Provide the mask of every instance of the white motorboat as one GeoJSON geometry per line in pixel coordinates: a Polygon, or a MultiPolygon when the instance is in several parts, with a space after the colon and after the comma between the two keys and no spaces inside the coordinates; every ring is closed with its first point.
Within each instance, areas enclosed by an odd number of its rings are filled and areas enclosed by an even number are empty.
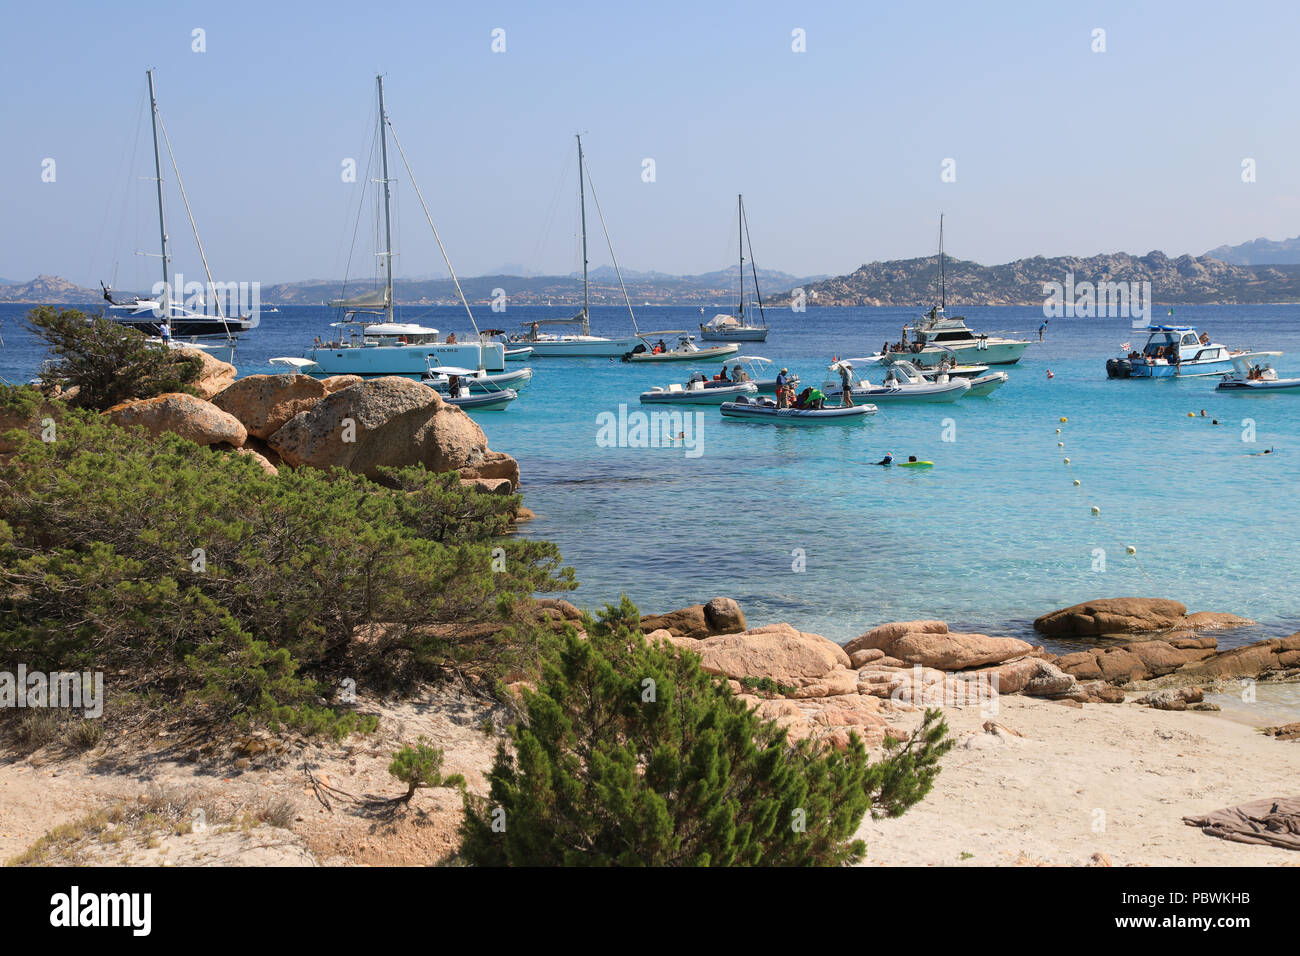
{"type": "Polygon", "coordinates": [[[641,335],[639,344],[634,348],[622,356],[624,362],[652,362],[695,361],[731,355],[739,351],[739,346],[733,343],[705,347],[701,348],[694,343],[694,336],[680,330],[670,330],[659,332],[649,332],[641,335]],[[678,339],[675,345],[669,348],[662,337],[667,335],[677,335],[678,339]],[[657,337],[658,341],[651,341],[657,337]]]}
{"type": "Polygon", "coordinates": [[[946,276],[943,246],[943,219],[941,215],[939,241],[939,257],[940,302],[921,318],[903,328],[901,341],[892,345],[886,344],[885,353],[908,360],[921,367],[935,366],[945,359],[955,355],[961,364],[1005,365],[1018,363],[1031,342],[971,330],[963,317],[946,315],[946,276]]]}
{"type": "Polygon", "coordinates": [[[485,381],[479,377],[480,370],[473,370],[455,366],[438,366],[429,369],[430,376],[424,380],[427,385],[436,389],[446,402],[466,410],[490,411],[501,410],[518,398],[518,392],[512,388],[504,388],[485,381]],[[483,390],[475,392],[470,383],[474,382],[483,390]]]}
{"type": "Polygon", "coordinates": [[[647,404],[673,404],[718,405],[744,397],[756,396],[760,390],[755,382],[708,381],[702,373],[696,373],[686,384],[671,384],[666,387],[655,386],[640,395],[640,402],[647,404]]]}
{"type": "Polygon", "coordinates": [[[700,324],[701,340],[706,341],[737,342],[763,342],[769,332],[763,311],[751,244],[749,250],[759,320],[755,322],[745,316],[745,282],[744,277],[745,249],[749,236],[742,196],[738,194],[739,295],[737,312],[733,315],[724,313],[715,315],[709,322],[700,324]]]}
{"type": "MultiPolygon", "coordinates": [[[[773,360],[761,356],[749,355],[738,355],[727,361],[734,365],[731,375],[731,381],[751,381],[758,386],[759,394],[776,396],[777,376],[771,374],[771,370],[774,366],[773,360]],[[742,377],[737,379],[737,372],[742,377]]],[[[786,384],[797,389],[799,378],[796,374],[786,373],[786,384]]],[[[728,363],[724,363],[724,371],[728,363]]]]}
{"type": "MultiPolygon", "coordinates": [[[[845,359],[832,363],[828,368],[838,374],[843,370],[847,375],[850,387],[850,396],[853,401],[880,402],[948,403],[960,399],[972,389],[970,379],[950,379],[945,373],[937,373],[934,381],[927,381],[909,361],[895,359],[887,368],[881,385],[875,385],[855,371],[852,360],[845,359]]],[[[820,387],[829,402],[842,400],[842,380],[838,377],[827,381],[820,387]]]]}
{"type": "Polygon", "coordinates": [[[1280,357],[1284,353],[1277,351],[1243,352],[1232,357],[1233,372],[1225,376],[1216,386],[1216,390],[1239,393],[1300,392],[1300,378],[1283,379],[1278,376],[1269,359],[1280,357]]]}
{"type": "Polygon", "coordinates": [[[483,339],[448,257],[385,108],[382,76],[377,77],[378,109],[378,130],[376,136],[381,155],[382,217],[384,241],[384,287],[329,303],[330,307],[343,309],[343,321],[330,324],[336,333],[332,340],[317,339],[311,348],[306,349],[301,360],[285,357],[271,359],[272,364],[290,365],[313,375],[328,376],[352,374],[368,377],[395,375],[421,379],[432,363],[476,367],[492,372],[504,372],[505,349],[502,343],[483,339]],[[462,343],[444,341],[436,328],[395,321],[393,294],[392,202],[388,158],[388,143],[390,136],[400,152],[413,188],[420,201],[458,295],[475,330],[475,341],[462,343]]]}
{"type": "MultiPolygon", "coordinates": [[[[613,339],[590,335],[588,259],[584,183],[589,184],[599,213],[599,206],[586,164],[580,134],[577,138],[578,153],[583,292],[582,308],[572,318],[540,320],[522,323],[530,331],[510,336],[509,345],[531,347],[535,358],[576,357],[615,357],[623,355],[637,346],[639,340],[634,336],[613,339]],[[554,334],[541,331],[542,325],[578,325],[582,331],[574,334],[554,334]]],[[[621,287],[622,279],[602,215],[601,220],[621,287]]],[[[637,325],[624,287],[624,296],[635,330],[637,325]]]]}
{"type": "MultiPolygon", "coordinates": [[[[170,335],[181,338],[218,336],[229,340],[259,326],[258,305],[247,315],[226,316],[223,310],[221,292],[213,281],[192,214],[190,220],[207,278],[207,290],[212,293],[210,305],[202,294],[191,296],[189,307],[185,303],[185,282],[180,272],[173,278],[170,269],[169,237],[165,223],[164,190],[159,135],[161,117],[154,91],[152,69],[147,74],[153,136],[154,164],[162,272],[161,294],[151,298],[136,295],[125,301],[115,300],[112,288],[101,281],[103,297],[108,303],[108,318],[119,324],[142,331],[151,336],[161,336],[164,323],[170,335]]],[[[172,164],[179,185],[180,175],[173,155],[172,164]]],[[[241,291],[237,308],[243,307],[242,285],[236,287],[241,291]]],[[[188,201],[182,187],[181,196],[189,213],[188,201]]]]}
{"type": "Polygon", "coordinates": [[[1163,378],[1190,377],[1223,374],[1230,370],[1235,356],[1243,354],[1245,350],[1232,350],[1221,344],[1212,342],[1208,333],[1198,334],[1193,326],[1153,325],[1147,327],[1148,340],[1140,351],[1132,350],[1122,357],[1108,360],[1106,366],[1108,378],[1163,378]]]}
{"type": "Polygon", "coordinates": [[[876,414],[878,410],[874,404],[864,404],[845,407],[826,407],[819,409],[778,408],[777,403],[766,398],[755,400],[743,398],[722,404],[719,409],[724,417],[777,424],[796,425],[844,424],[861,421],[867,417],[876,414]]]}
{"type": "MultiPolygon", "coordinates": [[[[986,397],[1004,384],[1009,380],[1009,373],[1001,371],[990,371],[984,366],[983,374],[965,375],[958,375],[956,370],[942,364],[932,369],[916,369],[925,381],[936,382],[946,375],[949,380],[962,378],[971,385],[965,397],[986,397]]],[[[968,366],[958,366],[957,369],[967,370],[980,368],[968,366]]]]}
{"type": "Polygon", "coordinates": [[[425,384],[443,391],[447,387],[448,375],[455,375],[474,392],[478,393],[495,391],[507,387],[520,391],[530,383],[533,373],[531,368],[526,368],[498,373],[491,373],[481,369],[465,371],[462,367],[451,373],[445,371],[446,366],[436,366],[430,365],[422,379],[425,384]]]}

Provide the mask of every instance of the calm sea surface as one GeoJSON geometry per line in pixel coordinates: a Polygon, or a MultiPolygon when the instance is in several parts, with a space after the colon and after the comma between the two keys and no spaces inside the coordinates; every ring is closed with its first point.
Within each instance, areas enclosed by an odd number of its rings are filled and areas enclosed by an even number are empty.
{"type": "MultiPolygon", "coordinates": [[[[942,405],[881,405],[879,415],[849,427],[785,428],[722,420],[716,408],[702,407],[701,454],[691,458],[681,446],[657,448],[600,447],[596,417],[625,403],[635,413],[640,391],[686,378],[692,365],[634,366],[599,359],[534,361],[535,380],[508,411],[476,415],[492,446],[520,460],[526,504],[539,515],[523,532],[557,542],[582,584],[574,600],[595,608],[625,592],[644,610],[664,610],[726,594],[740,601],[753,625],[783,620],[841,641],[883,621],[927,617],[990,633],[1026,634],[1035,615],[1094,597],[1136,595],[1175,598],[1195,610],[1229,611],[1257,619],[1261,627],[1219,635],[1224,646],[1300,631],[1296,464],[1300,461],[1300,396],[1217,395],[1213,378],[1165,382],[1107,380],[1103,362],[1124,343],[1144,341],[1125,319],[1058,319],[992,397],[942,405]],[[934,461],[932,470],[873,468],[884,452],[934,461]]],[[[815,309],[803,314],[771,311],[769,340],[741,349],[772,358],[811,382],[823,381],[831,356],[859,356],[895,339],[912,313],[897,309],[815,309]]],[[[1300,377],[1300,306],[1180,307],[1175,317],[1230,345],[1286,351],[1278,372],[1300,377]]],[[[292,307],[263,315],[261,328],[243,338],[234,357],[242,375],[275,371],[266,359],[299,353],[335,317],[325,308],[292,307]]],[[[19,383],[33,377],[43,354],[23,326],[24,306],[0,306],[0,378],[19,383]]],[[[976,330],[1017,332],[1032,339],[1043,315],[1037,308],[960,308],[976,330]]],[[[699,308],[648,307],[637,311],[641,329],[695,328],[699,308]]],[[[469,338],[463,310],[409,307],[400,316],[469,338]]],[[[505,316],[481,310],[480,325],[505,326],[565,314],[565,309],[511,308],[505,316]]],[[[594,333],[628,334],[626,309],[593,309],[594,333]]]]}

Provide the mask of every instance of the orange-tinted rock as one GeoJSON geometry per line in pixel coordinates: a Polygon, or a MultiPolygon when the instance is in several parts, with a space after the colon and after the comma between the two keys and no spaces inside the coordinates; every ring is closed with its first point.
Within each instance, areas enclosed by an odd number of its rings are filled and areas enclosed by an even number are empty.
{"type": "Polygon", "coordinates": [[[170,432],[201,445],[227,444],[236,448],[243,446],[248,432],[238,420],[209,402],[185,393],[168,393],[154,398],[126,402],[112,407],[101,414],[115,425],[128,428],[143,427],[149,435],[155,437],[165,432],[170,432]]]}

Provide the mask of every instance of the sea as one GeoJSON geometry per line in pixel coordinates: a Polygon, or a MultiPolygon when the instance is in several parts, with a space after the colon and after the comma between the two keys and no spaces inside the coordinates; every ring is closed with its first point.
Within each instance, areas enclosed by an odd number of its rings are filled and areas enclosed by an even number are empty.
{"type": "MultiPolygon", "coordinates": [[[[724,420],[716,407],[691,408],[667,441],[653,442],[610,423],[663,407],[638,405],[640,392],[688,378],[693,364],[633,365],[606,359],[534,359],[532,383],[507,410],[475,415],[493,447],[519,460],[525,504],[538,516],[519,533],[556,542],[581,583],[572,599],[594,609],[628,595],[644,611],[664,611],[725,594],[740,602],[751,625],[784,621],[842,642],[884,621],[938,617],[957,629],[1031,638],[1034,617],[1088,599],[1124,596],[1170,597],[1196,610],[1233,612],[1259,625],[1217,634],[1223,648],[1300,631],[1296,466],[1300,463],[1300,395],[1217,394],[1214,377],[1166,381],[1107,379],[1105,360],[1146,339],[1126,318],[1054,318],[1039,344],[1042,308],[971,307],[958,310],[974,329],[1034,340],[996,393],[951,404],[887,405],[855,424],[800,428],[724,420]],[[875,466],[885,453],[934,462],[928,470],[875,466]]],[[[833,357],[861,357],[896,339],[915,312],[896,308],[768,309],[771,332],[766,343],[741,345],[741,354],[765,355],[811,384],[824,381],[833,357]]],[[[1179,307],[1174,318],[1230,346],[1284,351],[1278,373],[1300,377],[1300,305],[1179,307]]],[[[300,352],[337,317],[325,307],[290,306],[262,314],[261,326],[241,339],[233,357],[241,375],[280,371],[267,360],[300,352]]],[[[46,356],[23,322],[28,306],[0,305],[0,380],[28,382],[46,356]]],[[[646,306],[635,310],[640,329],[693,329],[719,309],[646,306]]],[[[463,308],[411,306],[400,309],[399,320],[428,324],[467,340],[471,333],[463,308]]],[[[567,314],[564,308],[510,307],[506,313],[480,312],[479,325],[510,328],[567,314]]],[[[593,333],[622,336],[632,331],[627,308],[594,307],[593,333]]],[[[711,375],[722,366],[717,360],[697,366],[711,375]]]]}

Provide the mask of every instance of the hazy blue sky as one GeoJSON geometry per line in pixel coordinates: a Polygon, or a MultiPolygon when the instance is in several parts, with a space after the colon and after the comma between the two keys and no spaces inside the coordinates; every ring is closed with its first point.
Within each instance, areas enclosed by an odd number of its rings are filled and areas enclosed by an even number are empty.
{"type": "MultiPolygon", "coordinates": [[[[116,268],[122,287],[152,284],[158,265],[133,253],[157,248],[147,171],[149,152],[144,70],[156,68],[159,102],[217,278],[268,282],[343,274],[360,185],[341,182],[341,161],[369,154],[376,72],[385,73],[389,111],[458,271],[470,276],[513,262],[534,271],[568,272],[578,267],[573,132],[582,130],[596,186],[624,268],[680,273],[713,270],[733,260],[735,193],[744,191],[758,264],[799,274],[848,272],[867,260],[931,254],[942,210],[950,254],[992,264],[1024,256],[1130,251],[1202,252],[1221,243],[1300,234],[1300,70],[1297,66],[1300,6],[1294,3],[969,3],[406,3],[7,3],[0,41],[3,147],[0,151],[0,276],[22,280],[47,271],[89,286],[116,268]],[[1242,159],[1256,160],[1257,182],[1242,183],[1242,159]],[[206,30],[206,53],[191,52],[193,29],[206,30]],[[956,160],[956,183],[940,181],[944,159],[956,160]],[[505,29],[506,52],[492,53],[492,29],[505,29]],[[655,160],[656,182],[641,181],[644,158],[655,160]],[[1092,52],[1094,28],[1105,29],[1105,53],[1092,52]],[[44,159],[55,159],[55,182],[41,182],[44,159]],[[806,52],[792,52],[794,29],[806,31],[806,52]]],[[[393,157],[399,197],[399,275],[444,273],[405,171],[393,157]]],[[[201,277],[183,210],[169,181],[169,222],[177,268],[201,277]]],[[[592,210],[593,264],[609,261],[592,210]]],[[[363,238],[353,274],[371,272],[370,242],[363,238]]]]}

